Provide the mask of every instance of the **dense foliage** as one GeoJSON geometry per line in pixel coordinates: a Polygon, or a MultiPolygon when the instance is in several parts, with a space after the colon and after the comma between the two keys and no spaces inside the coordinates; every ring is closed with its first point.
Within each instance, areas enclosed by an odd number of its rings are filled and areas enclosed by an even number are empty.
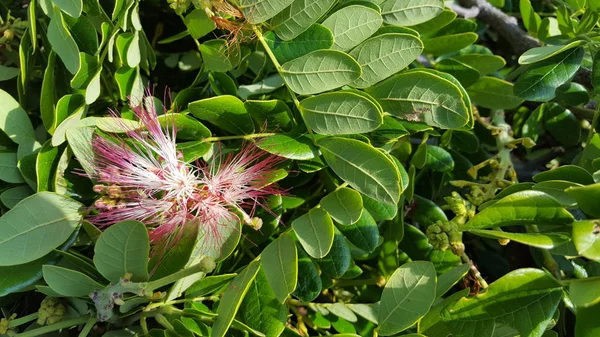
{"type": "Polygon", "coordinates": [[[465,0],[445,2],[438,0],[0,0],[0,336],[279,336],[596,337],[600,336],[600,124],[600,0],[465,0]]]}

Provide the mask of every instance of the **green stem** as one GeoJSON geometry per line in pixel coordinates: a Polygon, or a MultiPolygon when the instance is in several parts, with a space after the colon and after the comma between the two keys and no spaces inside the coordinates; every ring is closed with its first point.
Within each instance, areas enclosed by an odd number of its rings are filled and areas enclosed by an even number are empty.
{"type": "Polygon", "coordinates": [[[205,143],[206,142],[215,142],[227,140],[243,139],[245,140],[257,138],[262,138],[276,135],[276,133],[257,133],[255,134],[244,135],[230,136],[212,137],[204,138],[205,143]]]}
{"type": "Polygon", "coordinates": [[[175,282],[181,279],[194,274],[202,272],[206,273],[210,273],[214,268],[214,262],[215,261],[208,257],[204,257],[199,263],[192,266],[192,267],[181,270],[175,273],[154,281],[147,283],[147,291],[154,291],[154,290],[164,286],[175,282]],[[210,261],[206,260],[210,259],[210,261]]]}
{"type": "Polygon", "coordinates": [[[594,110],[576,106],[569,106],[568,109],[577,117],[581,119],[583,119],[591,121],[597,120],[598,109],[594,110]]]}
{"type": "MultiPolygon", "coordinates": [[[[542,256],[542,261],[543,265],[557,280],[561,280],[560,267],[557,262],[549,251],[545,249],[540,249],[542,256]]],[[[538,229],[537,225],[527,225],[526,228],[527,232],[534,233],[539,233],[539,229],[538,229]]]]}
{"type": "Polygon", "coordinates": [[[8,328],[10,329],[32,321],[37,319],[39,316],[38,312],[25,316],[12,320],[9,321],[8,328]]]}
{"type": "Polygon", "coordinates": [[[90,316],[81,316],[79,317],[59,322],[55,324],[49,325],[23,332],[23,333],[17,334],[13,337],[33,337],[43,335],[48,333],[66,328],[70,328],[85,323],[89,320],[90,316]]]}
{"type": "Polygon", "coordinates": [[[80,333],[78,337],[86,337],[92,329],[96,323],[97,322],[97,318],[95,317],[90,317],[86,323],[86,324],[80,333]]]}
{"type": "MultiPolygon", "coordinates": [[[[257,26],[251,26],[258,39],[262,45],[281,77],[284,78],[282,72],[283,74],[283,68],[279,63],[276,57],[271,50],[263,36],[260,30],[257,26]]],[[[301,117],[305,123],[307,129],[312,136],[313,132],[304,119],[301,108],[300,103],[295,92],[286,85],[286,87],[291,96],[295,106],[298,110],[301,117]]]]}

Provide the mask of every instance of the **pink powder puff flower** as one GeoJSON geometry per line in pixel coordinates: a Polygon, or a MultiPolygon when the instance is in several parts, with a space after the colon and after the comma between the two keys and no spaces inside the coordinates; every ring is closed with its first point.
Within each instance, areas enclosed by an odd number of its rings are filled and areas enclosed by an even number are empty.
{"type": "Polygon", "coordinates": [[[175,127],[169,129],[161,127],[154,106],[141,104],[131,108],[146,129],[127,129],[128,140],[116,136],[110,137],[95,135],[93,142],[95,173],[89,177],[99,182],[93,189],[103,196],[95,202],[96,213],[90,220],[103,227],[124,220],[137,220],[145,223],[150,228],[150,238],[153,245],[164,247],[172,244],[178,240],[186,224],[197,225],[206,244],[220,244],[220,227],[240,220],[258,230],[263,221],[252,217],[257,206],[263,207],[263,200],[270,195],[283,193],[280,189],[269,181],[274,172],[274,166],[286,159],[265,153],[248,143],[235,155],[229,154],[223,161],[220,156],[208,163],[194,165],[182,161],[182,154],[176,150],[175,127]]]}

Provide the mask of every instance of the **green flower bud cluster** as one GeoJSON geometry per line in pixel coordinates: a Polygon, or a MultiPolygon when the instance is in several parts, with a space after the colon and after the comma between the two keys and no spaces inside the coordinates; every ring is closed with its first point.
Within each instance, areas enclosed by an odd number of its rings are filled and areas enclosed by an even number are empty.
{"type": "Polygon", "coordinates": [[[8,318],[4,318],[0,319],[0,335],[8,335],[10,336],[15,334],[9,327],[10,322],[16,318],[18,314],[13,314],[8,318]]]}
{"type": "Polygon", "coordinates": [[[38,311],[38,318],[37,322],[39,325],[50,324],[54,324],[62,320],[66,311],[66,307],[61,303],[59,298],[47,297],[41,302],[40,307],[38,311]]]}
{"type": "Polygon", "coordinates": [[[428,227],[426,231],[426,235],[428,238],[431,245],[436,249],[444,251],[450,248],[455,255],[461,255],[464,251],[464,245],[462,242],[462,232],[458,228],[458,224],[454,221],[443,221],[439,220],[428,227]]]}

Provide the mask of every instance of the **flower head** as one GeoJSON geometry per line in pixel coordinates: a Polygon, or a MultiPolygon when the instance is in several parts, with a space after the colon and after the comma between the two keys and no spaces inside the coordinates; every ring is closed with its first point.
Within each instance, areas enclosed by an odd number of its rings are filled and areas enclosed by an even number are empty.
{"type": "Polygon", "coordinates": [[[282,162],[283,158],[267,154],[250,144],[244,145],[239,153],[227,155],[224,159],[220,154],[209,163],[198,163],[194,165],[185,162],[181,153],[177,152],[175,139],[176,131],[174,127],[165,128],[160,125],[154,106],[150,104],[131,107],[145,129],[126,128],[128,139],[116,136],[96,135],[92,142],[94,153],[94,173],[89,176],[98,183],[93,190],[102,195],[93,206],[98,211],[90,220],[104,227],[123,220],[140,220],[150,228],[150,240],[156,245],[172,244],[180,235],[187,224],[197,226],[208,244],[219,244],[221,226],[241,221],[258,229],[262,221],[252,217],[257,206],[263,207],[263,199],[269,195],[282,193],[276,185],[270,184],[275,165],[282,162]]]}

